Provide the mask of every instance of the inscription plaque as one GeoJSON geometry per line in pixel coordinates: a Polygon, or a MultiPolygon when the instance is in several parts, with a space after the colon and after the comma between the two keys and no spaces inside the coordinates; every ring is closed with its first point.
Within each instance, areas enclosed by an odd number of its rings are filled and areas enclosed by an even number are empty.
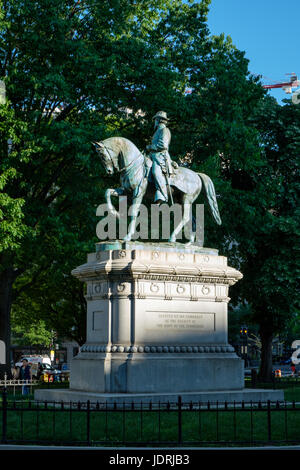
{"type": "Polygon", "coordinates": [[[207,312],[203,312],[199,313],[195,312],[175,312],[153,311],[147,310],[146,315],[146,330],[158,330],[194,332],[199,331],[210,332],[215,331],[215,313],[207,312]]]}

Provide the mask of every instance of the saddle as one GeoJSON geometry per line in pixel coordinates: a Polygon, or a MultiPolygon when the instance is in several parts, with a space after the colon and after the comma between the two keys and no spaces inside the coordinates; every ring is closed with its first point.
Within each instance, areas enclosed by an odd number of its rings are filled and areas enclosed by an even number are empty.
{"type": "MultiPolygon", "coordinates": [[[[172,173],[170,174],[169,181],[170,185],[176,187],[181,191],[185,192],[185,187],[182,175],[180,169],[181,167],[175,162],[171,160],[172,168],[172,173]]],[[[148,178],[149,182],[153,183],[154,181],[153,175],[151,170],[153,162],[152,162],[151,158],[144,154],[144,158],[145,178],[148,178]]]]}
{"type": "MultiPolygon", "coordinates": [[[[145,154],[143,154],[144,158],[145,173],[145,177],[149,176],[153,163],[150,157],[149,157],[145,154]]],[[[179,168],[179,166],[174,160],[173,162],[170,158],[171,166],[171,170],[169,173],[170,178],[172,175],[176,175],[177,172],[179,168]]],[[[163,169],[163,173],[166,174],[166,170],[164,171],[163,169]]]]}

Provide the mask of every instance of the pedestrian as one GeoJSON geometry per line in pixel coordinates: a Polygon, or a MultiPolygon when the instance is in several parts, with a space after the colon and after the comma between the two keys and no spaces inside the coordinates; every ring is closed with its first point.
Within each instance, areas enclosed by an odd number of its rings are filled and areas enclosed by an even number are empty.
{"type": "Polygon", "coordinates": [[[40,363],[38,364],[37,373],[37,380],[41,380],[40,379],[44,369],[43,368],[42,364],[40,363]]]}
{"type": "Polygon", "coordinates": [[[20,380],[28,381],[22,387],[22,395],[28,395],[29,393],[29,386],[26,384],[29,383],[32,381],[32,375],[31,368],[26,358],[25,357],[22,361],[22,367],[21,365],[19,376],[20,380]]]}
{"type": "Polygon", "coordinates": [[[15,366],[17,365],[12,364],[11,371],[12,376],[13,380],[14,380],[18,379],[19,375],[19,367],[15,366]]]}
{"type": "Polygon", "coordinates": [[[296,369],[295,365],[292,361],[291,366],[292,374],[295,375],[296,369]]]}

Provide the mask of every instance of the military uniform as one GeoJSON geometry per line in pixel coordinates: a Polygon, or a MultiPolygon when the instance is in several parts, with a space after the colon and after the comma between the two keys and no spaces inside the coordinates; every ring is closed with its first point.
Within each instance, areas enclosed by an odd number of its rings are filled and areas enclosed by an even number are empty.
{"type": "Polygon", "coordinates": [[[165,112],[161,111],[156,114],[153,119],[159,118],[160,122],[152,138],[152,141],[148,148],[153,163],[152,168],[152,174],[155,182],[156,190],[154,202],[161,201],[168,202],[168,191],[166,177],[168,177],[174,172],[170,156],[168,151],[171,138],[170,130],[166,126],[167,118],[165,112]]]}

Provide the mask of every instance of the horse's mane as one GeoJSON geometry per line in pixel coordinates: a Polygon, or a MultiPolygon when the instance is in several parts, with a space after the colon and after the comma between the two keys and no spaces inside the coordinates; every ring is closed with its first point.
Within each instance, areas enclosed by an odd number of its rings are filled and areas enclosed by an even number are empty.
{"type": "Polygon", "coordinates": [[[128,152],[132,152],[134,150],[138,152],[140,152],[139,151],[135,145],[129,139],[122,137],[109,137],[111,138],[106,138],[103,142],[105,146],[106,144],[111,147],[111,148],[116,146],[118,150],[124,154],[128,152]]]}

